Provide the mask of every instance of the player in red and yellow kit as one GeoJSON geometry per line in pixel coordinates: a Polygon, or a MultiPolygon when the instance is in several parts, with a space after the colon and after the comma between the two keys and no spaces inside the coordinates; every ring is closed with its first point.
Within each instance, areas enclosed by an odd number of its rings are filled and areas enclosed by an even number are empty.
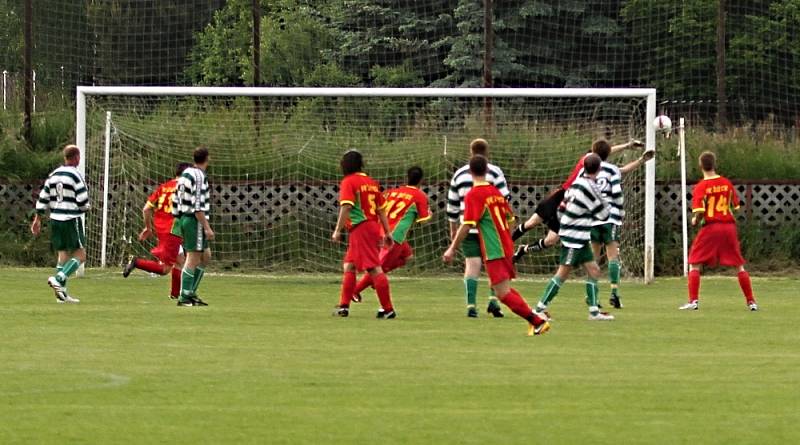
{"type": "Polygon", "coordinates": [[[699,159],[704,178],[694,186],[692,201],[692,225],[695,226],[702,221],[702,227],[692,243],[688,260],[690,267],[688,278],[689,302],[679,308],[683,310],[699,310],[698,303],[701,265],[712,266],[720,265],[738,268],[738,280],[750,311],[757,311],[758,307],[753,294],[750,276],[744,268],[745,261],[741,254],[735,219],[732,212],[740,207],[739,198],[732,183],[726,178],[717,174],[715,170],[716,158],[712,152],[703,152],[699,159]]]}
{"type": "MultiPolygon", "coordinates": [[[[384,195],[386,202],[385,210],[394,243],[390,246],[384,246],[381,250],[380,254],[381,268],[385,274],[406,264],[413,257],[413,251],[407,240],[409,232],[414,223],[421,223],[427,221],[431,218],[427,196],[419,188],[423,175],[423,170],[417,166],[409,168],[407,175],[407,185],[386,191],[384,195]]],[[[365,274],[355,287],[353,301],[361,302],[360,292],[372,285],[372,278],[370,274],[365,274]]]]}
{"type": "Polygon", "coordinates": [[[486,181],[488,162],[485,157],[477,155],[470,160],[469,168],[473,178],[473,186],[464,199],[464,219],[451,244],[443,255],[443,260],[447,263],[452,261],[460,244],[468,235],[470,228],[477,228],[480,242],[482,257],[491,285],[499,299],[515,313],[529,322],[530,326],[529,335],[543,335],[550,327],[548,321],[538,316],[519,293],[511,285],[511,281],[516,275],[512,259],[514,247],[509,228],[514,218],[508,203],[496,187],[486,181]]]}
{"type": "Polygon", "coordinates": [[[172,214],[172,198],[177,186],[177,179],[185,169],[192,165],[188,163],[179,163],[176,167],[176,177],[159,185],[157,189],[149,196],[143,209],[144,227],[137,238],[141,241],[148,239],[155,233],[159,243],[150,252],[159,260],[157,261],[134,257],[127,263],[123,270],[123,276],[128,277],[134,268],[161,275],[165,275],[171,271],[171,284],[170,299],[177,299],[180,293],[181,279],[181,269],[183,265],[184,258],[180,251],[182,239],[172,233],[174,218],[172,214]]]}
{"type": "Polygon", "coordinates": [[[378,183],[363,172],[363,157],[357,150],[350,150],[343,155],[340,165],[345,176],[340,185],[339,200],[340,208],[336,225],[331,238],[336,243],[341,242],[341,231],[346,228],[349,233],[348,246],[343,263],[343,278],[339,303],[334,315],[344,317],[349,316],[349,305],[353,296],[356,283],[356,272],[366,270],[370,275],[381,306],[376,318],[395,318],[396,314],[392,304],[388,279],[382,270],[379,255],[382,245],[391,246],[393,242],[389,225],[385,211],[385,200],[378,183]]]}

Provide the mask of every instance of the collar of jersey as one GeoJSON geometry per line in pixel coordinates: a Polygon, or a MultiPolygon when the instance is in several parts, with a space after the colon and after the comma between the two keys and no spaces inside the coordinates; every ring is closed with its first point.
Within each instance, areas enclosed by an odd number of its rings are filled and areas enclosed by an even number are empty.
{"type": "Polygon", "coordinates": [[[487,181],[476,181],[473,185],[473,187],[481,186],[492,185],[487,181]]]}
{"type": "Polygon", "coordinates": [[[357,172],[353,174],[355,175],[364,176],[369,176],[366,173],[362,172],[357,172]]]}
{"type": "Polygon", "coordinates": [[[705,178],[703,179],[708,180],[720,178],[720,175],[716,175],[711,177],[705,178]]]}

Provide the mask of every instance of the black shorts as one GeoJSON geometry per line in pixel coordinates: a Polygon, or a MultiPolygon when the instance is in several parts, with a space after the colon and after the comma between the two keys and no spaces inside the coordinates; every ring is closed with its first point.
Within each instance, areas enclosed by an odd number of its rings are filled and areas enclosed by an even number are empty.
{"type": "Polygon", "coordinates": [[[537,205],[535,212],[538,215],[542,218],[545,225],[552,231],[557,233],[560,228],[558,213],[558,210],[564,198],[566,192],[562,187],[556,190],[551,192],[541,201],[537,205]]]}

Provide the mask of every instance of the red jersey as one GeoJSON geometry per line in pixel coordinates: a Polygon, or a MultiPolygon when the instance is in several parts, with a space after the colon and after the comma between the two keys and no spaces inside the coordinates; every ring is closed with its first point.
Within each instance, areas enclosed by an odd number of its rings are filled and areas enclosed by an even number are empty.
{"type": "Polygon", "coordinates": [[[509,231],[510,225],[513,221],[514,217],[507,201],[495,186],[485,182],[476,182],[464,198],[464,224],[474,225],[478,229],[484,261],[488,261],[501,258],[509,258],[513,255],[514,245],[509,231]]]}
{"type": "Polygon", "coordinates": [[[431,218],[427,196],[418,188],[410,185],[406,185],[393,189],[389,190],[385,193],[387,217],[394,241],[398,243],[404,242],[411,227],[416,222],[422,222],[431,218]]]}
{"type": "Polygon", "coordinates": [[[172,199],[177,187],[177,179],[172,179],[161,184],[148,198],[147,205],[154,209],[154,221],[156,232],[162,234],[167,233],[171,233],[174,218],[172,214],[172,199]]]}
{"type": "Polygon", "coordinates": [[[365,221],[369,220],[379,222],[377,210],[385,206],[385,200],[383,195],[377,182],[364,173],[360,172],[348,175],[340,183],[339,200],[340,205],[348,204],[352,206],[349,212],[347,223],[347,228],[349,229],[365,221]]]}
{"type": "Polygon", "coordinates": [[[571,186],[580,173],[583,168],[585,158],[592,153],[587,153],[583,155],[574,167],[570,174],[568,178],[562,185],[562,190],[568,190],[571,186]]]}
{"type": "Polygon", "coordinates": [[[739,208],[740,204],[738,196],[732,183],[726,178],[718,175],[708,179],[704,179],[697,183],[693,189],[692,206],[693,213],[703,213],[704,223],[735,223],[735,219],[731,211],[739,208]]]}

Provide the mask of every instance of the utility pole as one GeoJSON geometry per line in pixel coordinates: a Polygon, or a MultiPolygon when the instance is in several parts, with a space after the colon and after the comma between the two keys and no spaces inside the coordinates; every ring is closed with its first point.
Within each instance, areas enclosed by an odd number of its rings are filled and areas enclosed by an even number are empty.
{"type": "MultiPolygon", "coordinates": [[[[493,88],[492,66],[493,60],[494,35],[493,28],[493,0],[484,0],[484,43],[485,41],[483,64],[483,79],[482,86],[485,88],[493,88]]],[[[493,105],[491,97],[484,97],[484,119],[486,130],[490,132],[493,127],[493,105]]]]}
{"type": "Polygon", "coordinates": [[[727,125],[727,105],[726,82],[726,8],[726,0],[718,0],[717,34],[716,49],[717,56],[716,65],[717,109],[717,125],[720,130],[724,130],[727,125]]]}
{"type": "Polygon", "coordinates": [[[32,0],[24,0],[24,22],[23,26],[24,42],[23,66],[24,64],[24,106],[23,129],[23,138],[30,143],[32,140],[32,120],[33,98],[33,79],[32,56],[32,0]]]}
{"type": "MultiPolygon", "coordinates": [[[[260,56],[261,50],[260,46],[261,36],[260,24],[261,18],[261,10],[259,0],[252,0],[253,32],[253,86],[257,87],[261,86],[261,72],[260,56]]],[[[260,125],[261,99],[258,95],[253,97],[254,105],[254,111],[253,118],[256,135],[260,135],[260,125]]]]}

